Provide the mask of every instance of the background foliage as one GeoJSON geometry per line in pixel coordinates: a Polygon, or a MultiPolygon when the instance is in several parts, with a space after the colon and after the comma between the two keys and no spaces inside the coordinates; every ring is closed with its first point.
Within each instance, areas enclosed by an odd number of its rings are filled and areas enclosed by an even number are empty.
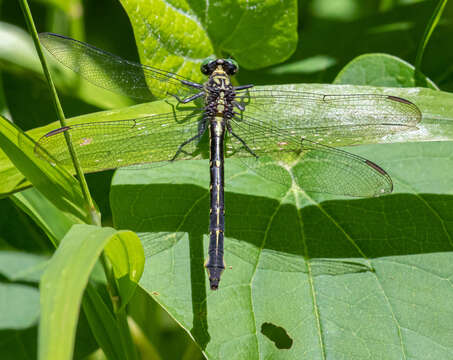
{"type": "MultiPolygon", "coordinates": [[[[227,263],[230,267],[217,294],[206,292],[203,264],[207,223],[207,175],[205,163],[179,163],[175,169],[148,173],[118,172],[110,185],[113,171],[88,175],[89,186],[103,216],[103,225],[139,232],[147,261],[141,282],[128,306],[132,335],[144,359],[202,358],[200,349],[210,358],[399,358],[447,359],[453,352],[451,311],[452,185],[451,142],[397,144],[401,141],[451,140],[453,99],[448,92],[453,90],[452,6],[448,4],[425,51],[421,69],[428,78],[423,85],[434,90],[411,88],[421,84],[413,77],[416,52],[437,1],[392,1],[326,0],[269,2],[239,17],[234,3],[218,2],[207,11],[200,2],[40,0],[29,3],[39,30],[65,34],[129,59],[172,70],[179,70],[199,81],[197,60],[209,55],[234,55],[242,67],[236,81],[242,84],[327,83],[395,87],[392,93],[417,102],[425,118],[419,134],[386,141],[394,144],[358,146],[348,150],[372,159],[390,171],[395,183],[395,194],[379,199],[345,199],[323,195],[294,193],[244,172],[240,164],[232,162],[227,169],[227,263]]],[[[6,196],[30,185],[3,157],[0,162],[2,173],[0,212],[0,352],[5,360],[37,357],[37,323],[40,312],[52,310],[39,305],[38,283],[55,244],[61,240],[75,220],[59,211],[44,197],[30,189],[6,196]]],[[[24,131],[55,121],[54,109],[17,2],[0,0],[0,113],[24,131]]],[[[105,116],[127,117],[144,115],[162,103],[126,108],[135,101],[102,91],[61,70],[54,74],[68,118],[113,108],[113,113],[89,115],[73,121],[99,121],[105,116]]],[[[113,329],[104,340],[98,337],[107,331],[93,327],[93,313],[102,314],[95,296],[107,297],[101,270],[95,264],[77,327],[74,358],[99,357],[98,343],[111,358],[125,350],[104,344],[117,335],[113,329]]],[[[114,229],[105,230],[94,247],[100,251],[114,229]]],[[[12,148],[18,131],[12,126],[5,137],[12,148]]],[[[328,87],[308,85],[307,91],[332,92],[328,87]]],[[[121,295],[127,297],[131,292],[128,282],[121,295]]],[[[57,255],[63,257],[68,248],[60,247],[57,255]]],[[[38,129],[30,133],[32,137],[46,130],[38,129]]],[[[96,230],[78,228],[90,234],[96,230]]]]}

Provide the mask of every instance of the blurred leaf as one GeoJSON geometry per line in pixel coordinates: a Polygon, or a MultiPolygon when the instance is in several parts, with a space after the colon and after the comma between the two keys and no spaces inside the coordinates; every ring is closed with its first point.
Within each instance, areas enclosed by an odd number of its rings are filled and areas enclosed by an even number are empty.
{"type": "Polygon", "coordinates": [[[83,293],[90,274],[101,252],[110,239],[118,235],[129,237],[128,232],[118,232],[111,228],[103,228],[86,225],[74,225],[64,238],[51,260],[42,278],[40,287],[41,297],[41,316],[39,334],[39,359],[71,359],[73,350],[77,316],[83,293]]]}
{"type": "MultiPolygon", "coordinates": [[[[43,77],[40,63],[35,51],[33,43],[29,35],[22,29],[16,26],[2,22],[0,22],[0,37],[2,40],[0,43],[0,68],[3,67],[12,72],[25,71],[35,76],[43,77]]],[[[134,103],[131,99],[94,86],[88,82],[81,79],[71,71],[65,68],[54,60],[49,62],[53,70],[52,73],[56,86],[60,89],[67,95],[76,96],[88,103],[104,108],[127,106],[134,103]]]]}
{"type": "Polygon", "coordinates": [[[4,22],[0,22],[0,37],[2,40],[0,43],[0,61],[4,66],[19,67],[37,73],[41,71],[40,65],[30,37],[26,31],[16,26],[4,22]]]}
{"type": "Polygon", "coordinates": [[[355,199],[305,192],[296,186],[284,187],[252,174],[237,161],[226,161],[226,226],[225,259],[227,267],[217,292],[211,292],[203,265],[208,245],[209,174],[207,161],[183,161],[149,171],[117,170],[112,184],[111,203],[116,226],[139,232],[147,261],[140,285],[193,336],[208,358],[319,358],[326,357],[339,358],[347,353],[349,359],[380,358],[407,358],[411,352],[422,358],[448,358],[453,348],[453,343],[447,330],[453,320],[450,310],[453,294],[448,278],[453,270],[451,246],[453,191],[452,153],[453,142],[376,145],[347,149],[378,163],[388,171],[395,183],[395,194],[373,199],[355,199]],[[277,340],[267,332],[268,325],[277,329],[286,341],[277,340]]]}
{"type": "Polygon", "coordinates": [[[142,245],[139,238],[135,234],[129,233],[120,233],[111,239],[111,241],[105,246],[105,252],[112,264],[115,276],[118,282],[118,286],[121,298],[121,310],[127,305],[134,293],[138,282],[143,273],[144,263],[144,254],[142,245]]]}
{"type": "MultiPolygon", "coordinates": [[[[13,124],[0,117],[0,147],[6,153],[17,169],[21,171],[37,188],[43,194],[49,199],[74,222],[79,222],[88,218],[85,208],[85,203],[80,190],[78,182],[64,170],[53,166],[44,160],[37,157],[34,153],[35,144],[32,139],[13,124]]],[[[5,179],[9,185],[9,181],[5,179]]]]}
{"type": "Polygon", "coordinates": [[[30,286],[19,284],[12,284],[0,283],[0,329],[24,329],[33,326],[37,322],[39,315],[39,291],[35,288],[30,286]]]}
{"type": "MultiPolygon", "coordinates": [[[[415,69],[412,65],[397,57],[386,54],[366,54],[357,57],[350,62],[342,69],[333,82],[335,84],[367,85],[374,86],[403,87],[412,87],[416,86],[415,73],[415,69]]],[[[430,79],[424,78],[428,88],[436,90],[440,90],[430,79]]]]}
{"type": "MultiPolygon", "coordinates": [[[[331,82],[342,68],[355,57],[368,53],[389,53],[413,64],[416,54],[417,46],[423,33],[425,25],[437,2],[433,1],[421,1],[410,3],[406,1],[392,1],[391,11],[379,12],[375,10],[378,6],[374,1],[358,1],[356,6],[364,8],[365,12],[359,11],[360,17],[348,22],[332,18],[322,17],[307,5],[307,10],[299,13],[301,17],[299,31],[299,43],[296,51],[290,58],[291,63],[313,58],[321,55],[334,60],[335,65],[315,73],[307,73],[284,75],[273,75],[260,71],[256,72],[241,71],[238,75],[240,83],[269,84],[323,82],[331,82]],[[376,5],[375,9],[371,11],[366,10],[376,5]]],[[[446,6],[442,19],[432,37],[431,44],[427,47],[423,62],[423,72],[445,91],[453,90],[453,47],[449,46],[453,35],[453,6],[446,6]]],[[[334,11],[336,4],[324,1],[334,11]]]]}
{"type": "Polygon", "coordinates": [[[322,71],[336,64],[336,60],[334,58],[327,56],[322,55],[318,55],[311,58],[304,59],[299,61],[288,63],[278,66],[272,68],[266,71],[266,73],[279,75],[280,74],[291,75],[295,75],[307,73],[312,73],[322,71]]]}
{"type": "Polygon", "coordinates": [[[346,22],[362,17],[366,14],[370,14],[375,12],[378,1],[366,1],[366,2],[358,0],[338,0],[334,2],[327,0],[314,0],[310,2],[311,11],[316,17],[323,18],[333,19],[346,22]]]}
{"type": "Polygon", "coordinates": [[[34,0],[44,3],[50,4],[58,7],[62,10],[69,14],[73,13],[77,13],[83,10],[79,8],[81,6],[79,0],[34,0]]]}
{"type": "Polygon", "coordinates": [[[297,3],[293,0],[286,0],[279,2],[269,0],[252,3],[213,2],[203,3],[189,0],[169,3],[161,0],[121,0],[133,27],[137,45],[142,63],[174,72],[198,81],[201,75],[199,71],[200,63],[207,57],[214,54],[219,57],[232,56],[245,68],[260,68],[284,61],[294,51],[297,40],[297,3]]]}
{"type": "Polygon", "coordinates": [[[16,251],[0,251],[0,274],[4,276],[11,281],[16,281],[39,282],[48,260],[50,256],[27,253],[16,251]]]}

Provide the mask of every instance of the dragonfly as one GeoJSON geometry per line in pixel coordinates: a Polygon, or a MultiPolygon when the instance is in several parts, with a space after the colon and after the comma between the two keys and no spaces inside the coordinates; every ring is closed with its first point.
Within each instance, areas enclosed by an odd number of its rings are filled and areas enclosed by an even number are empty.
{"type": "Polygon", "coordinates": [[[129,61],[80,41],[52,33],[42,33],[39,40],[55,59],[91,83],[108,90],[142,100],[154,100],[154,95],[176,98],[178,105],[196,104],[192,107],[178,107],[170,113],[156,114],[140,118],[69,125],[49,132],[37,141],[35,153],[52,163],[72,167],[64,136],[66,132],[70,136],[83,170],[89,172],[145,164],[167,164],[179,160],[196,159],[202,157],[200,149],[205,132],[209,135],[210,205],[208,256],[205,263],[211,290],[218,290],[221,275],[225,269],[224,254],[225,213],[224,198],[224,160],[229,157],[238,158],[253,171],[269,180],[284,183],[288,181],[288,172],[292,174],[290,180],[306,191],[320,192],[357,197],[371,197],[391,193],[394,185],[387,172],[374,162],[340,149],[321,144],[317,139],[380,136],[413,128],[422,118],[417,106],[408,100],[396,96],[375,94],[356,94],[332,95],[249,85],[233,86],[232,79],[240,67],[233,59],[209,58],[201,63],[201,73],[208,78],[203,84],[171,72],[129,61]]]}

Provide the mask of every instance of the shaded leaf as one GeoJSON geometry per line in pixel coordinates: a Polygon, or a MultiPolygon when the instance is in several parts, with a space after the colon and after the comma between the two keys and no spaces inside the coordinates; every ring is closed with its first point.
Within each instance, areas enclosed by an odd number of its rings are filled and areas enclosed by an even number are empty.
{"type": "Polygon", "coordinates": [[[0,351],[2,355],[2,360],[24,360],[35,359],[37,355],[37,326],[21,330],[0,330],[0,337],[2,340],[0,343],[0,351]]]}

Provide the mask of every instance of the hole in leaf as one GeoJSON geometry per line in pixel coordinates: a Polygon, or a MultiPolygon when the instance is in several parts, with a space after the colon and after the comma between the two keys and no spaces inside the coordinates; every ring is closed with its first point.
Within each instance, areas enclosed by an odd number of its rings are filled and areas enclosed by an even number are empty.
{"type": "Polygon", "coordinates": [[[289,336],[284,328],[275,325],[271,323],[263,323],[261,327],[261,333],[274,342],[275,346],[279,349],[290,349],[293,343],[293,339],[289,336]]]}

